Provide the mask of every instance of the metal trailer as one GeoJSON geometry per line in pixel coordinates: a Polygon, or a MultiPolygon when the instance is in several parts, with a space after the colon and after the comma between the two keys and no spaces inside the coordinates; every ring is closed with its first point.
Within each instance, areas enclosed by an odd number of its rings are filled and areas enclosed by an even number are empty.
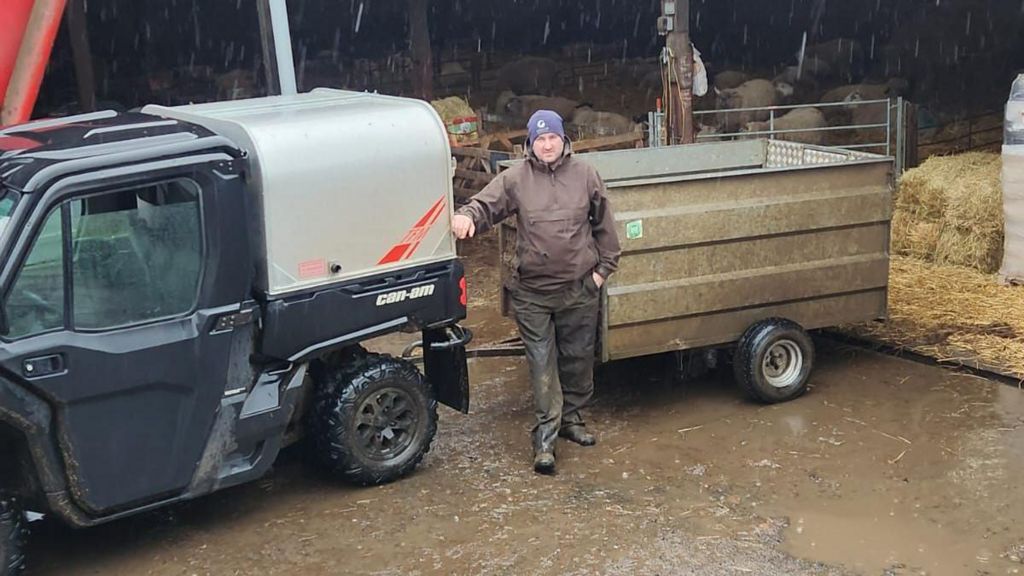
{"type": "MultiPolygon", "coordinates": [[[[750,394],[763,401],[787,400],[804,392],[814,353],[805,331],[886,316],[893,167],[892,157],[774,140],[748,140],[585,154],[579,157],[594,165],[607,185],[623,250],[619,268],[603,289],[597,356],[603,362],[653,354],[740,344],[734,360],[738,378],[750,394]]],[[[508,288],[515,257],[515,224],[508,221],[499,228],[503,286],[502,309],[508,314],[508,288]]]]}

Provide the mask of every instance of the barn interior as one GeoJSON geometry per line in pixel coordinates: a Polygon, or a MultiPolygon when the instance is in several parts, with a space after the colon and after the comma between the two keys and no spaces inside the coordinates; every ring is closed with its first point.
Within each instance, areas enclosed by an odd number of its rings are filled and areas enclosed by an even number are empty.
{"type": "MultiPolygon", "coordinates": [[[[323,86],[427,97],[462,96],[476,109],[494,105],[497,76],[502,66],[527,56],[549,58],[560,65],[556,95],[633,118],[652,109],[661,90],[658,57],[665,40],[656,30],[661,0],[291,0],[287,1],[299,90],[323,86]],[[424,18],[429,33],[431,84],[426,91],[414,79],[416,66],[425,58],[410,48],[410,34],[424,18]]],[[[691,37],[712,79],[721,72],[739,71],[751,78],[775,79],[790,66],[803,66],[791,103],[814,103],[836,86],[899,80],[900,95],[924,107],[940,122],[999,109],[1013,78],[1024,66],[1024,5],[1015,0],[694,0],[689,3],[691,37]],[[814,45],[832,46],[843,55],[814,58],[814,45]]],[[[41,92],[35,116],[64,114],[88,108],[89,92],[100,107],[132,108],[147,103],[178,104],[267,94],[257,10],[253,2],[238,0],[71,0],[80,3],[85,17],[77,27],[64,20],[41,92]],[[84,83],[75,72],[75,42],[87,52],[92,78],[84,83]]],[[[696,108],[714,108],[714,98],[697,100],[696,108]]]]}

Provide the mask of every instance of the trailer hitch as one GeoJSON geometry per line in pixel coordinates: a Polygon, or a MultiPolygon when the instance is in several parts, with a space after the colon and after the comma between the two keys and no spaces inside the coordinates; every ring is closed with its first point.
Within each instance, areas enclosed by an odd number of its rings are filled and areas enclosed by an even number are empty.
{"type": "MultiPolygon", "coordinates": [[[[519,337],[512,337],[495,343],[483,345],[478,347],[465,350],[467,358],[477,358],[516,357],[525,355],[525,347],[519,337]]],[[[410,344],[402,351],[402,357],[409,359],[413,358],[413,352],[418,348],[422,348],[423,344],[421,339],[410,344]]],[[[472,334],[467,328],[457,327],[469,333],[469,339],[472,339],[472,334]]],[[[432,346],[432,350],[439,350],[437,344],[432,346]]],[[[469,340],[465,340],[462,345],[469,342],[469,340]]],[[[440,343],[447,346],[450,343],[440,343]]],[[[420,357],[416,357],[415,360],[420,360],[420,357]]],[[[449,347],[456,345],[452,343],[449,347]]]]}
{"type": "MultiPolygon", "coordinates": [[[[469,343],[473,338],[473,334],[471,330],[456,324],[448,327],[447,328],[450,337],[447,341],[437,342],[432,342],[429,348],[433,351],[438,351],[449,350],[458,347],[463,347],[469,343]]],[[[423,340],[418,340],[411,343],[402,351],[402,358],[412,358],[412,354],[415,349],[423,347],[423,340]]]]}

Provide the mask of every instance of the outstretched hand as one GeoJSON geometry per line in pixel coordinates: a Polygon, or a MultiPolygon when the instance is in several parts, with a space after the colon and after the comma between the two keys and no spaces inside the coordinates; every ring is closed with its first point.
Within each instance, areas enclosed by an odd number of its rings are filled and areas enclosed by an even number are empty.
{"type": "Polygon", "coordinates": [[[464,239],[473,237],[475,234],[475,225],[471,217],[459,214],[456,214],[453,219],[452,224],[452,230],[457,239],[464,239]]]}

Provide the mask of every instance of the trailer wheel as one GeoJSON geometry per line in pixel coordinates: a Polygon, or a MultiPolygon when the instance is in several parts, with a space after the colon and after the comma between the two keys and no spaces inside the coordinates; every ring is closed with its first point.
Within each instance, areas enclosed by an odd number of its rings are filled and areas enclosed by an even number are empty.
{"type": "Polygon", "coordinates": [[[393,481],[410,473],[428,452],[437,428],[437,403],[432,390],[414,365],[387,355],[369,354],[361,351],[349,356],[346,362],[325,369],[321,373],[310,424],[314,457],[331,474],[360,485],[374,485],[393,481]]]}
{"type": "Polygon", "coordinates": [[[753,324],[744,334],[738,344],[734,359],[734,372],[736,381],[750,397],[760,402],[771,403],[787,401],[797,397],[805,392],[814,360],[814,345],[808,334],[797,324],[786,319],[772,318],[753,324]]]}
{"type": "Polygon", "coordinates": [[[15,500],[4,496],[0,496],[0,576],[16,576],[21,574],[24,567],[24,557],[23,548],[26,531],[24,516],[22,509],[15,500]]]}

